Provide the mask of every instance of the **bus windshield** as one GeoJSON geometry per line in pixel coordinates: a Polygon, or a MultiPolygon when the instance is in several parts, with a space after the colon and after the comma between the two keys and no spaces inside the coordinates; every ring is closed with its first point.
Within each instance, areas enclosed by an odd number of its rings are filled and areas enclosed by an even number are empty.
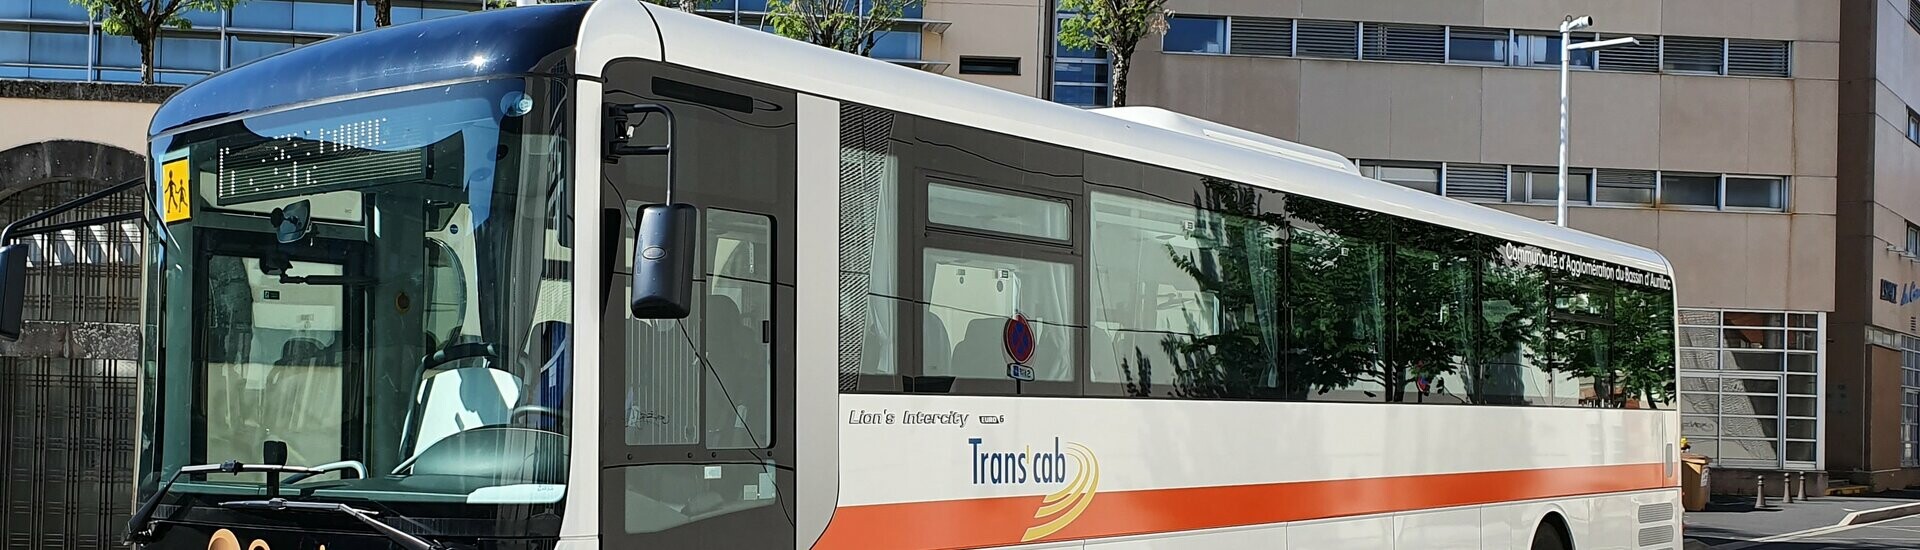
{"type": "MultiPolygon", "coordinates": [[[[286,491],[312,498],[484,503],[556,503],[564,494],[568,437],[571,298],[567,82],[553,79],[513,78],[434,86],[320,103],[193,127],[153,139],[153,226],[149,240],[143,470],[147,489],[182,466],[226,461],[259,462],[284,450],[286,464],[328,469],[321,475],[282,481],[286,491]]],[[[266,493],[263,474],[183,478],[173,492],[244,495],[266,493]]]]}

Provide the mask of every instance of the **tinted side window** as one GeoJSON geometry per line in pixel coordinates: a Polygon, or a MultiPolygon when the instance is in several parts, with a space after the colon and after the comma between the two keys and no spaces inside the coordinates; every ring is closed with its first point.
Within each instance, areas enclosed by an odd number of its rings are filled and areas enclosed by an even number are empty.
{"type": "Polygon", "coordinates": [[[1495,251],[1504,242],[1482,237],[1479,266],[1482,270],[1478,291],[1479,314],[1474,318],[1479,329],[1474,346],[1474,378],[1479,403],[1498,405],[1526,405],[1541,394],[1532,389],[1547,376],[1534,356],[1546,329],[1546,274],[1537,267],[1509,261],[1495,251]]]}
{"type": "Polygon", "coordinates": [[[1469,233],[1419,222],[1401,220],[1397,225],[1388,310],[1391,339],[1388,370],[1401,386],[1389,396],[1388,401],[1431,403],[1472,403],[1475,391],[1468,367],[1473,357],[1474,277],[1477,266],[1472,262],[1475,240],[1469,233]]]}
{"type": "Polygon", "coordinates": [[[1262,214],[1261,198],[1278,202],[1278,194],[1219,180],[1207,180],[1205,195],[1190,206],[1102,192],[1091,194],[1092,224],[1089,353],[1090,381],[1115,387],[1089,390],[1137,396],[1168,396],[1188,398],[1280,398],[1284,388],[1278,361],[1286,339],[1281,321],[1284,232],[1276,214],[1262,214]]]}
{"type": "Polygon", "coordinates": [[[1392,372],[1386,360],[1387,344],[1388,238],[1391,219],[1383,215],[1303,196],[1287,197],[1288,222],[1292,223],[1288,253],[1287,301],[1290,313],[1288,370],[1291,377],[1290,391],[1308,400],[1371,401],[1391,400],[1387,390],[1402,388],[1396,372],[1392,372]]]}

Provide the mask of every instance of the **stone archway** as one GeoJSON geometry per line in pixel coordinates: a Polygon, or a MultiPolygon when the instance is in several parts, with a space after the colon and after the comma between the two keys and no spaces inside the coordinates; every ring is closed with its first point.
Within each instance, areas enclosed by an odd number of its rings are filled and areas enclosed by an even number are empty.
{"type": "MultiPolygon", "coordinates": [[[[54,140],[19,146],[0,152],[0,203],[6,203],[10,197],[21,189],[53,181],[68,180],[91,182],[104,186],[141,176],[146,168],[146,157],[136,152],[105,144],[67,140],[54,140]]],[[[0,223],[10,222],[12,217],[0,212],[0,223]]]]}
{"type": "MultiPolygon", "coordinates": [[[[0,343],[0,415],[9,419],[0,428],[0,505],[21,513],[0,514],[0,532],[27,535],[13,541],[30,547],[113,548],[131,508],[137,439],[140,272],[140,228],[135,221],[30,237],[9,244],[28,242],[36,246],[27,279],[27,334],[17,343],[0,343]]],[[[138,153],[110,145],[58,139],[0,150],[0,225],[145,173],[147,160],[138,153]]],[[[140,209],[141,193],[124,193],[48,221],[67,222],[140,209]]]]}

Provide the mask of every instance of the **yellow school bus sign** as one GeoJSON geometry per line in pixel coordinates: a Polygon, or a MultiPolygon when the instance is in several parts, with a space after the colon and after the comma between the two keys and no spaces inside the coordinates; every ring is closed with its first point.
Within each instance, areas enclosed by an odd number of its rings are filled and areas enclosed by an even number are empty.
{"type": "Polygon", "coordinates": [[[162,166],[161,198],[162,204],[162,217],[164,224],[188,220],[191,214],[191,190],[189,161],[187,157],[164,162],[162,166]]]}

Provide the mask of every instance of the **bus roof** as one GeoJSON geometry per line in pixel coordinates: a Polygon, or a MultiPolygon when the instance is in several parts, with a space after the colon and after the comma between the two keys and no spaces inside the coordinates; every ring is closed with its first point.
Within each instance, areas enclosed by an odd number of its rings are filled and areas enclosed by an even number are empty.
{"type": "Polygon", "coordinates": [[[487,11],[384,28],[337,37],[277,53],[205,78],[175,93],[155,113],[148,132],[155,136],[192,124],[317,100],[412,85],[458,79],[554,72],[564,74],[587,4],[560,4],[487,11]]]}
{"type": "Polygon", "coordinates": [[[1669,263],[1652,250],[1489,208],[1362,177],[1345,158],[1331,152],[1161,110],[1132,108],[1089,111],[840,52],[636,0],[604,0],[592,3],[519,7],[418,22],[340,37],[293,49],[216,74],[176,93],[156,113],[149,130],[153,136],[229,116],[327,98],[447,80],[565,70],[570,63],[577,73],[596,77],[613,58],[642,57],[947,122],[1346,204],[1670,275],[1669,263]]]}
{"type": "Polygon", "coordinates": [[[597,76],[608,60],[658,50],[663,61],[818,95],[1030,139],[1317,198],[1585,256],[1658,273],[1672,274],[1667,260],[1653,250],[1494,209],[1363,177],[1340,166],[1346,159],[1318,149],[1248,132],[1241,135],[1215,129],[1226,140],[1170,125],[1205,130],[1218,124],[1176,115],[1089,111],[820,47],[691,14],[632,1],[598,1],[581,24],[580,71],[597,76]],[[658,37],[646,32],[657,27],[658,37]]]}

